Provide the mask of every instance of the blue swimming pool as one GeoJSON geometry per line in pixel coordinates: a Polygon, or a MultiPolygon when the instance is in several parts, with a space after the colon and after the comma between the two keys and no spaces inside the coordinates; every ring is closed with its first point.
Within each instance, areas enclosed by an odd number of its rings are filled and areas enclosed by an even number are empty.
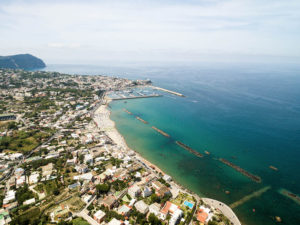
{"type": "Polygon", "coordinates": [[[189,207],[191,210],[193,208],[194,204],[190,202],[186,201],[184,201],[184,205],[189,207]]]}

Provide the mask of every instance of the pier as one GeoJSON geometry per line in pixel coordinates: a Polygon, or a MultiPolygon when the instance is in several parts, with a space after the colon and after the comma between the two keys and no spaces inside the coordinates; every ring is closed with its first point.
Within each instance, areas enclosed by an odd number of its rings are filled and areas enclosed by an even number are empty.
{"type": "Polygon", "coordinates": [[[223,163],[228,166],[229,166],[239,172],[245,176],[258,183],[261,183],[262,180],[261,179],[259,176],[252,174],[249,172],[236,165],[225,159],[221,158],[218,160],[223,163]]]}
{"type": "Polygon", "coordinates": [[[164,136],[169,138],[170,136],[170,135],[159,129],[154,126],[152,126],[152,129],[156,130],[156,131],[164,136]]]}
{"type": "Polygon", "coordinates": [[[135,96],[126,96],[114,98],[109,98],[112,100],[123,100],[132,99],[145,98],[160,97],[163,95],[155,94],[153,94],[151,95],[135,96]]]}
{"type": "Polygon", "coordinates": [[[175,95],[182,97],[186,97],[182,94],[177,92],[162,88],[154,86],[153,85],[153,89],[161,90],[162,91],[175,95]]]}
{"type": "Polygon", "coordinates": [[[241,199],[229,205],[232,209],[237,207],[245,203],[253,198],[261,196],[262,194],[272,188],[270,187],[272,186],[267,186],[263,188],[248,195],[247,195],[241,199]]]}
{"type": "Polygon", "coordinates": [[[137,119],[143,123],[146,124],[148,124],[148,122],[137,116],[136,115],[136,119],[137,119]]]}
{"type": "Polygon", "coordinates": [[[175,141],[177,142],[175,143],[184,149],[197,156],[197,157],[201,157],[202,159],[203,155],[202,154],[194,150],[188,146],[183,143],[179,141],[175,141]]]}
{"type": "Polygon", "coordinates": [[[278,192],[282,195],[288,198],[289,198],[294,201],[298,204],[300,205],[300,197],[297,195],[283,188],[281,188],[278,192]]]}

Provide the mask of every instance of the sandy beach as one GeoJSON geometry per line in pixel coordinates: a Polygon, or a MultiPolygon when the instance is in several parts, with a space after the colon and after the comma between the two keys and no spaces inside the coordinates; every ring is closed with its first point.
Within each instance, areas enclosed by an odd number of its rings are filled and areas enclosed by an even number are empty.
{"type": "MultiPolygon", "coordinates": [[[[96,111],[94,115],[94,120],[100,130],[105,132],[113,141],[116,144],[126,151],[134,150],[129,148],[124,138],[118,131],[115,126],[115,122],[110,119],[110,110],[107,108],[110,101],[112,100],[108,100],[106,104],[100,106],[96,111]]],[[[201,199],[207,204],[215,208],[220,210],[234,225],[241,225],[240,221],[230,207],[223,203],[213,199],[205,198],[201,198],[184,187],[180,184],[175,181],[172,181],[173,185],[175,185],[184,192],[193,193],[191,194],[195,195],[197,200],[201,199]]],[[[140,154],[135,151],[137,159],[145,164],[149,167],[154,169],[159,173],[165,174],[161,169],[147,160],[143,158],[140,154]]]]}
{"type": "MultiPolygon", "coordinates": [[[[108,110],[107,106],[111,100],[108,100],[106,105],[102,105],[97,109],[95,113],[94,120],[100,130],[105,132],[113,141],[115,143],[119,146],[126,151],[133,150],[128,147],[126,142],[122,135],[119,133],[115,126],[115,122],[110,119],[110,110],[108,110]]],[[[151,163],[147,160],[143,158],[140,154],[135,151],[136,155],[137,160],[138,159],[149,167],[153,168],[154,169],[159,173],[165,174],[162,170],[155,165],[151,163]]]]}

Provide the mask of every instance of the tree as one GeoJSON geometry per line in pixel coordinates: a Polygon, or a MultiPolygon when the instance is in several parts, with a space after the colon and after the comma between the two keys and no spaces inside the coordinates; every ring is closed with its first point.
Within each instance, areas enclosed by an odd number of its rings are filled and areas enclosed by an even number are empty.
{"type": "Polygon", "coordinates": [[[107,184],[98,184],[97,186],[96,184],[96,189],[98,194],[100,194],[98,195],[106,193],[110,190],[110,186],[107,184]]]}
{"type": "Polygon", "coordinates": [[[163,223],[152,213],[151,213],[148,218],[148,222],[149,221],[151,225],[160,225],[163,223]]]}

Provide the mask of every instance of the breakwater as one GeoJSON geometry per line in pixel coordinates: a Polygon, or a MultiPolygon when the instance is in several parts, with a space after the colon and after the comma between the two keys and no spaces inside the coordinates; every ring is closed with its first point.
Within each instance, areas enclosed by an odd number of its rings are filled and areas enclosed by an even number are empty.
{"type": "Polygon", "coordinates": [[[148,124],[148,122],[137,116],[136,115],[136,119],[137,119],[145,124],[148,124]]]}
{"type": "Polygon", "coordinates": [[[272,188],[270,187],[272,186],[267,186],[263,188],[248,195],[247,195],[241,199],[229,205],[232,209],[237,207],[249,201],[253,198],[260,197],[262,194],[272,188]]]}
{"type": "Polygon", "coordinates": [[[130,99],[145,98],[159,97],[163,96],[158,94],[154,94],[152,95],[136,96],[131,96],[133,97],[127,96],[114,98],[110,98],[110,100],[125,100],[130,99]]]}
{"type": "Polygon", "coordinates": [[[245,176],[258,183],[261,183],[262,179],[258,176],[251,173],[245,170],[240,167],[225,159],[221,158],[218,160],[223,163],[228,166],[229,166],[239,172],[245,176]]]}
{"type": "Polygon", "coordinates": [[[168,93],[182,97],[186,97],[182,94],[177,92],[162,88],[154,86],[152,87],[155,89],[160,90],[168,93]]]}
{"type": "Polygon", "coordinates": [[[170,135],[163,131],[159,129],[154,126],[152,126],[152,129],[156,130],[156,131],[166,137],[170,137],[170,135]]]}
{"type": "Polygon", "coordinates": [[[275,167],[271,165],[270,164],[269,168],[275,171],[278,171],[278,168],[275,167]]]}
{"type": "Polygon", "coordinates": [[[298,204],[300,204],[300,197],[297,195],[283,188],[282,187],[279,191],[280,194],[288,198],[289,198],[294,201],[298,204]]]}
{"type": "Polygon", "coordinates": [[[122,110],[131,115],[133,115],[131,112],[125,109],[122,110]]]}
{"type": "Polygon", "coordinates": [[[188,151],[198,157],[201,157],[202,159],[203,155],[202,154],[196,151],[183,143],[179,141],[176,141],[175,143],[184,149],[188,151]]]}

